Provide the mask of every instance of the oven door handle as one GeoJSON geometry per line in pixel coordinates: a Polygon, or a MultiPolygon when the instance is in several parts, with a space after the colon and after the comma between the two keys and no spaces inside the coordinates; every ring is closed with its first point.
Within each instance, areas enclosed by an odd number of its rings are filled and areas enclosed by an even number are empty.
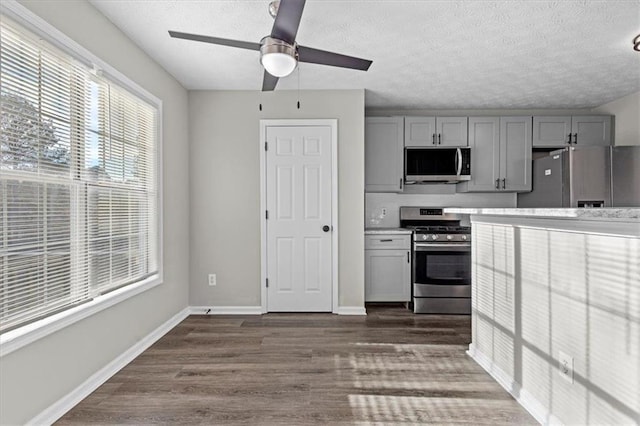
{"type": "Polygon", "coordinates": [[[443,251],[462,252],[471,250],[471,245],[468,241],[467,243],[414,243],[413,250],[418,252],[422,251],[443,251]]]}

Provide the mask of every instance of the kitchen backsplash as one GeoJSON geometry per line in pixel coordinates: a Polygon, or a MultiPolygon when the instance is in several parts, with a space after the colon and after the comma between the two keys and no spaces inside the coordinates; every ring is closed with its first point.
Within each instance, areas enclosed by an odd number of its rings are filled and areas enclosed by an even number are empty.
{"type": "Polygon", "coordinates": [[[432,194],[407,194],[385,193],[365,193],[365,226],[369,228],[382,227],[399,227],[399,206],[453,207],[476,207],[480,208],[497,207],[516,207],[516,193],[508,193],[490,194],[486,193],[472,193],[458,194],[454,193],[432,194]]]}

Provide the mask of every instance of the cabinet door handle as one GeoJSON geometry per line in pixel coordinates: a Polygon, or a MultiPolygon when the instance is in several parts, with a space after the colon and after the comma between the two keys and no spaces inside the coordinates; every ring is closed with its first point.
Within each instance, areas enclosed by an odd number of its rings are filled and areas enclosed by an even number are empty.
{"type": "Polygon", "coordinates": [[[392,239],[381,239],[380,242],[391,242],[394,240],[392,239]]]}
{"type": "Polygon", "coordinates": [[[568,135],[568,144],[572,144],[572,135],[570,132],[568,135]]]}
{"type": "Polygon", "coordinates": [[[574,139],[573,143],[576,144],[577,144],[577,138],[578,134],[576,133],[574,133],[574,139]]]}
{"type": "Polygon", "coordinates": [[[438,137],[438,143],[440,146],[441,142],[441,135],[439,132],[438,137]]]}
{"type": "Polygon", "coordinates": [[[436,135],[434,132],[432,136],[432,141],[435,146],[436,143],[436,135]]]}
{"type": "Polygon", "coordinates": [[[499,183],[500,179],[496,179],[495,182],[495,187],[496,189],[500,189],[500,187],[499,183]]]}
{"type": "Polygon", "coordinates": [[[399,187],[401,191],[403,187],[403,180],[401,177],[400,179],[399,182],[400,180],[399,187]]]}
{"type": "Polygon", "coordinates": [[[506,189],[506,178],[503,178],[502,181],[502,189],[506,189]]]}
{"type": "Polygon", "coordinates": [[[407,255],[407,263],[410,263],[410,253],[408,250],[407,255]]]}

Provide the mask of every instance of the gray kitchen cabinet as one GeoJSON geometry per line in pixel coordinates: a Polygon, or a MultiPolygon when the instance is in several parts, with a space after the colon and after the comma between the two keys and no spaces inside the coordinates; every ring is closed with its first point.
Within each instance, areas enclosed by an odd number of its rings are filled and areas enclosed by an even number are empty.
{"type": "Polygon", "coordinates": [[[531,171],[532,151],[531,116],[523,117],[469,117],[469,145],[471,149],[471,180],[457,185],[457,192],[525,192],[531,190],[531,171]]]}
{"type": "Polygon", "coordinates": [[[469,117],[469,126],[468,133],[469,145],[471,153],[471,180],[458,184],[456,188],[457,192],[490,192],[497,191],[496,186],[496,181],[500,179],[500,158],[499,154],[500,148],[500,132],[499,117],[469,117]]]}
{"type": "Polygon", "coordinates": [[[407,147],[465,147],[468,145],[467,134],[467,117],[405,117],[405,134],[404,145],[407,147]]]}
{"type": "Polygon", "coordinates": [[[611,116],[572,116],[572,134],[573,132],[572,144],[576,146],[604,146],[611,145],[612,139],[611,116]]]}
{"type": "Polygon", "coordinates": [[[426,146],[433,147],[436,143],[436,117],[405,117],[404,122],[405,127],[404,134],[404,146],[411,147],[419,147],[426,146]]]}
{"type": "Polygon", "coordinates": [[[503,191],[526,192],[532,190],[532,129],[531,131],[532,119],[530,116],[514,116],[510,117],[500,117],[500,156],[501,176],[500,187],[503,191]]]}
{"type": "Polygon", "coordinates": [[[611,145],[612,140],[611,135],[612,131],[611,126],[611,116],[533,116],[533,148],[560,148],[571,145],[584,146],[605,145],[611,145]]]}
{"type": "Polygon", "coordinates": [[[403,192],[403,146],[404,122],[403,117],[366,117],[365,122],[365,192],[403,192]]]}
{"type": "Polygon", "coordinates": [[[407,234],[386,234],[382,235],[365,235],[365,302],[409,302],[411,298],[411,236],[407,234]]]}

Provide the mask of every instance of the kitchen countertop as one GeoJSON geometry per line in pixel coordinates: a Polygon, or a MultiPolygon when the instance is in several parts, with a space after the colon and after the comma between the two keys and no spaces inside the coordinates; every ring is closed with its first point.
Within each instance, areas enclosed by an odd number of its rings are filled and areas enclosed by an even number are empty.
{"type": "Polygon", "coordinates": [[[411,234],[412,230],[404,228],[366,228],[365,231],[365,235],[388,234],[411,234]]]}
{"type": "Polygon", "coordinates": [[[445,213],[452,213],[476,215],[511,216],[525,216],[532,217],[566,219],[595,220],[629,221],[633,222],[640,221],[640,208],[444,208],[445,213]]]}

